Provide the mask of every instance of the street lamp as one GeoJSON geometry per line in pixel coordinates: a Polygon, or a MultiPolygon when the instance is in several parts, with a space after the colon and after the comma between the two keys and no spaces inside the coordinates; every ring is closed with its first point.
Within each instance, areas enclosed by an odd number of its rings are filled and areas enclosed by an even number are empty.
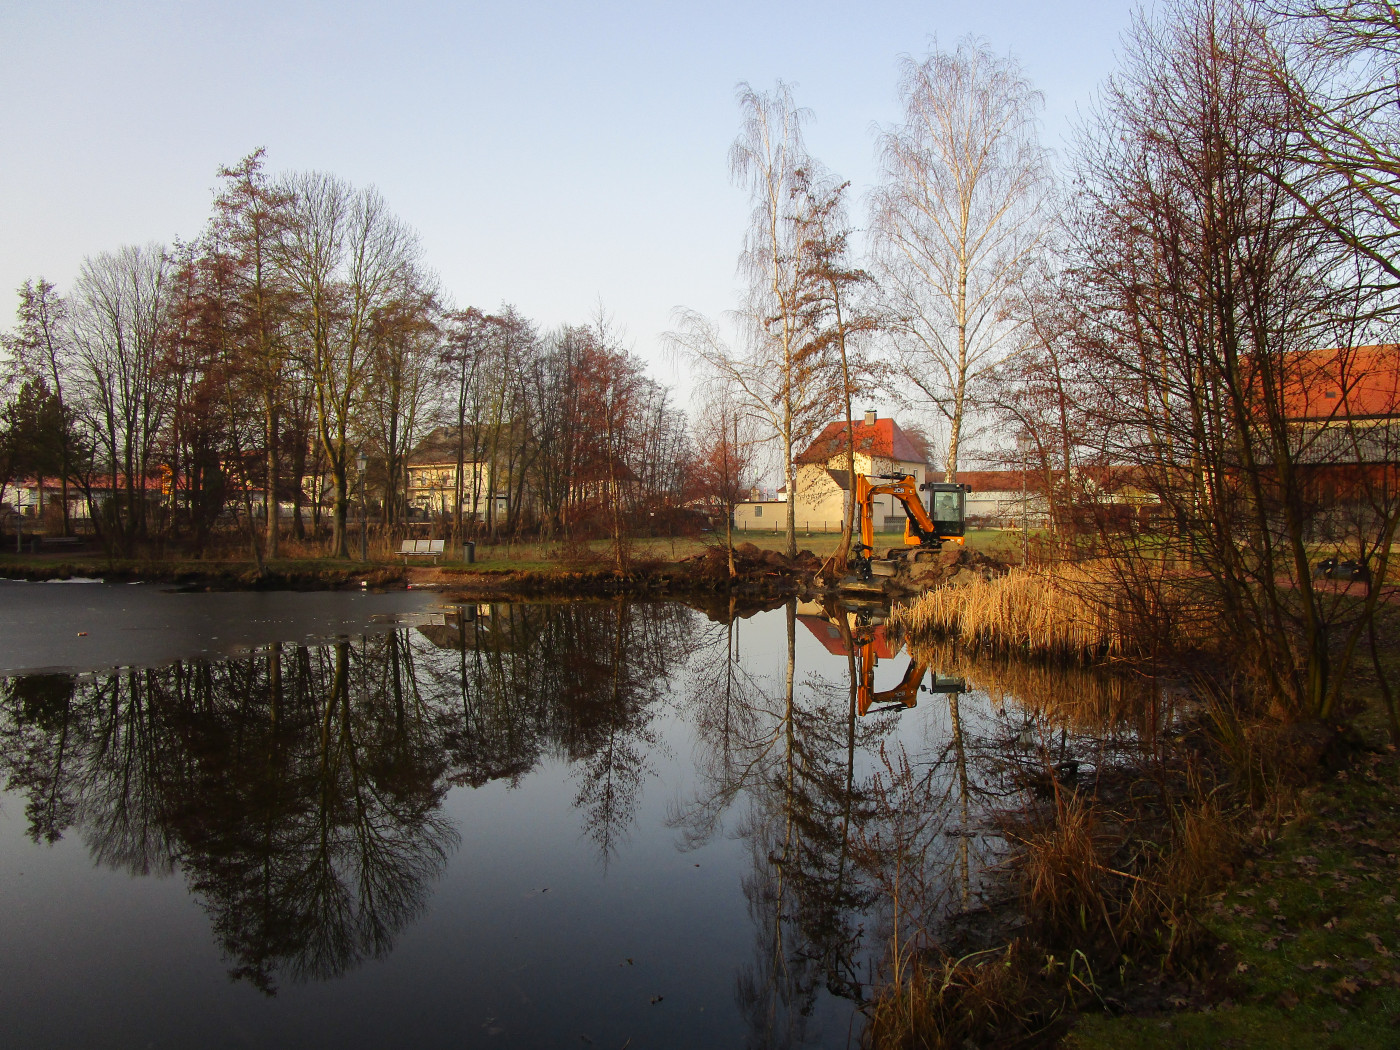
{"type": "Polygon", "coordinates": [[[356,462],[359,475],[361,504],[360,557],[361,562],[367,562],[367,516],[365,475],[368,467],[368,457],[362,450],[357,456],[356,462]]]}

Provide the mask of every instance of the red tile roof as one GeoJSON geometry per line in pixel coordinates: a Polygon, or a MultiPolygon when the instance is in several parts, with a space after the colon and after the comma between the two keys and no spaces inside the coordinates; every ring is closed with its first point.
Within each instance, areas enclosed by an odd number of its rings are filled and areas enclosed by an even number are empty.
{"type": "MultiPolygon", "coordinates": [[[[1032,493],[1044,493],[1046,486],[1046,477],[1043,471],[1031,470],[1004,469],[1000,470],[959,470],[954,481],[969,485],[973,493],[1006,492],[1020,493],[1024,480],[1025,488],[1032,493]]],[[[1148,479],[1143,468],[1129,465],[1097,464],[1075,468],[1078,484],[1108,492],[1116,492],[1145,485],[1148,479]]],[[[1057,485],[1063,477],[1063,471],[1057,470],[1052,472],[1057,485]]]]}
{"type": "Polygon", "coordinates": [[[1043,475],[1036,472],[1025,472],[1018,470],[959,470],[954,478],[956,482],[969,485],[974,493],[985,492],[1020,491],[1024,482],[1027,488],[1033,491],[1038,487],[1044,489],[1043,475]]]}
{"type": "Polygon", "coordinates": [[[1291,361],[1284,393],[1285,410],[1289,418],[1297,420],[1318,420],[1330,418],[1380,418],[1400,416],[1400,346],[1387,344],[1349,348],[1336,348],[1303,352],[1291,361]]]}
{"type": "MultiPolygon", "coordinates": [[[[855,450],[874,457],[890,459],[899,462],[923,463],[923,456],[892,418],[881,418],[869,426],[862,420],[854,421],[853,428],[855,450]]],[[[797,457],[796,462],[800,464],[812,463],[825,465],[835,456],[845,451],[846,444],[844,420],[828,424],[808,448],[797,457]]]]}

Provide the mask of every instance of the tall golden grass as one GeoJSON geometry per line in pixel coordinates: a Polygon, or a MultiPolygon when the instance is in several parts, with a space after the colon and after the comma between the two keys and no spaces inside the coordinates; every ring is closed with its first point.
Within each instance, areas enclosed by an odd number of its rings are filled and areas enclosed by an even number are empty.
{"type": "Polygon", "coordinates": [[[969,584],[936,588],[893,610],[890,620],[911,643],[955,636],[964,647],[1089,659],[1138,654],[1157,647],[1190,641],[1199,635],[1201,615],[1182,580],[1159,578],[1144,587],[1139,579],[1130,587],[1116,565],[1106,562],[1053,565],[1040,570],[1012,569],[996,578],[974,578],[969,584]]]}

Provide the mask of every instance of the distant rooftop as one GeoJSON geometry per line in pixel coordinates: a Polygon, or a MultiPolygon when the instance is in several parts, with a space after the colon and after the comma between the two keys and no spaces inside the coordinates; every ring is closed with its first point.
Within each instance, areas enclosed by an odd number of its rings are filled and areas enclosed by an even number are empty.
{"type": "MultiPolygon", "coordinates": [[[[871,456],[895,461],[922,464],[925,460],[923,454],[892,418],[874,418],[872,412],[863,420],[853,421],[854,450],[871,456]]],[[[824,465],[847,448],[846,425],[843,420],[828,424],[808,448],[797,457],[796,463],[824,465]]]]}

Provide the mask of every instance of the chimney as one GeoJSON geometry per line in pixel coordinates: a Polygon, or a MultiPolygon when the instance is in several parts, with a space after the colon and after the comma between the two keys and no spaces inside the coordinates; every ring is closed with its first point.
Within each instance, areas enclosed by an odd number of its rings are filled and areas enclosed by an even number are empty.
{"type": "Polygon", "coordinates": [[[870,409],[865,412],[864,419],[864,426],[874,426],[878,418],[876,410],[870,409]]]}

